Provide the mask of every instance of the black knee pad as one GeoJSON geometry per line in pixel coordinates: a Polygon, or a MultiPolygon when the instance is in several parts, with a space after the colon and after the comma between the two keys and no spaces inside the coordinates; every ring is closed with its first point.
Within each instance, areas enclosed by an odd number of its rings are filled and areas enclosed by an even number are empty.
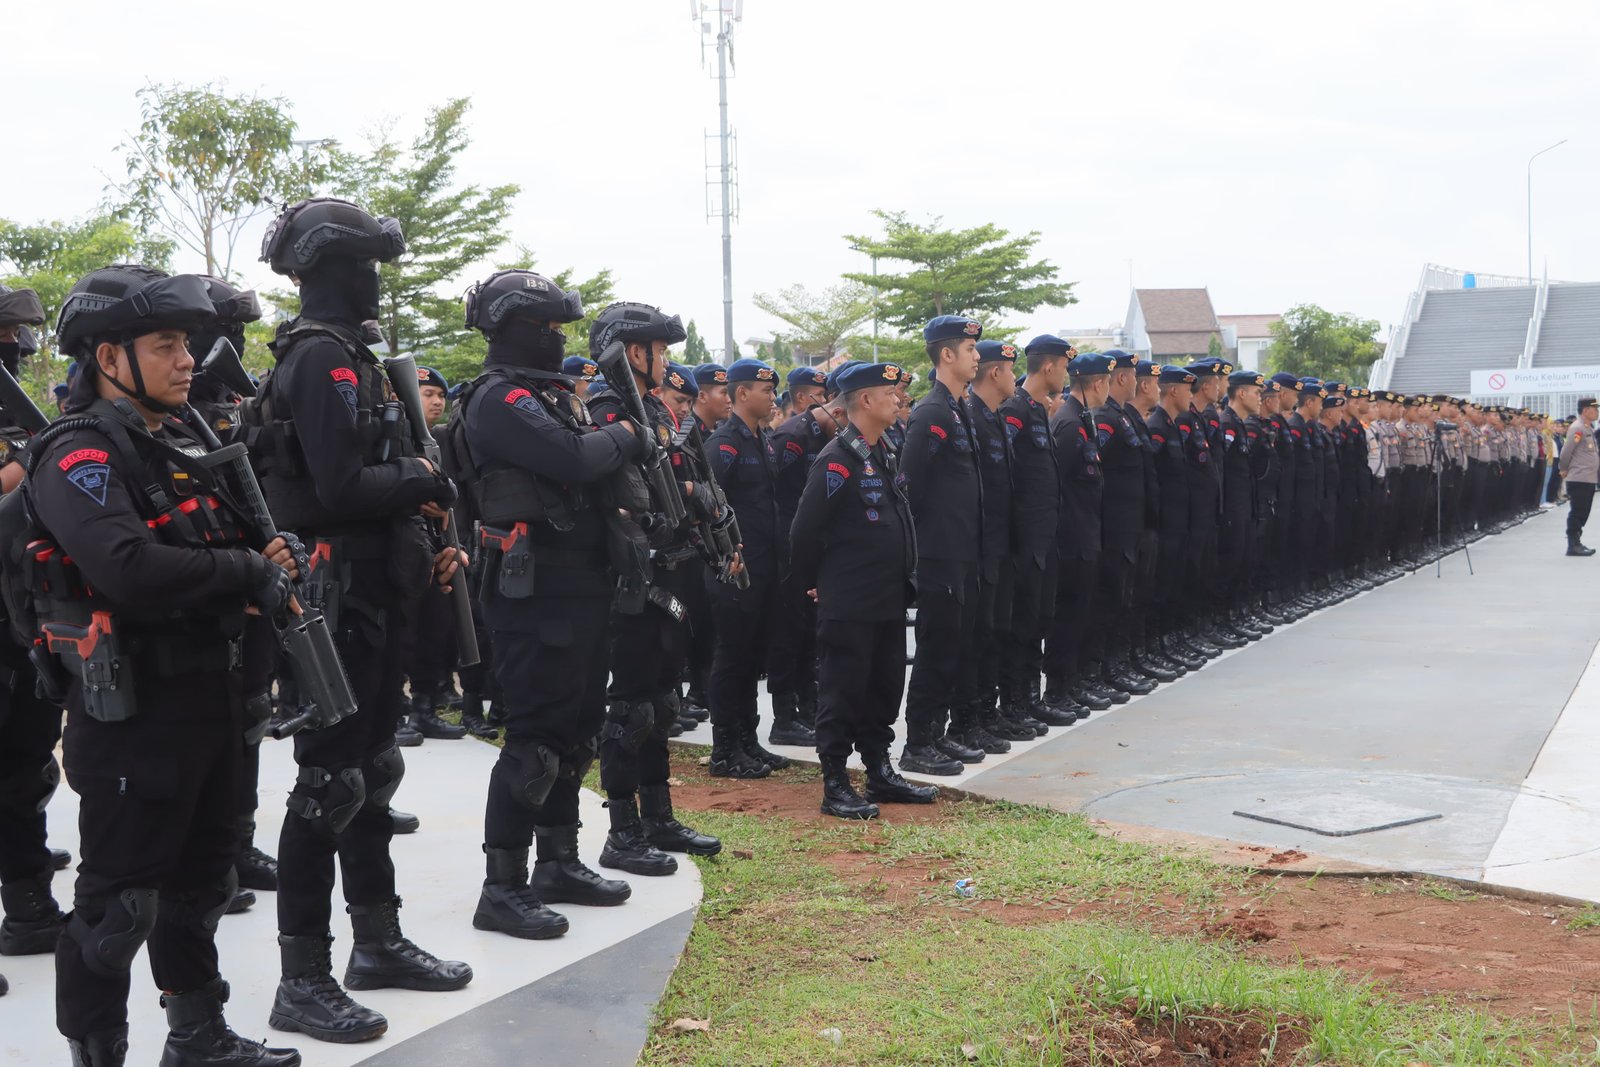
{"type": "Polygon", "coordinates": [[[405,773],[405,764],[398,747],[392,747],[371,758],[363,771],[367,789],[366,808],[386,813],[405,773]]]}
{"type": "Polygon", "coordinates": [[[298,774],[295,788],[290,794],[286,805],[289,811],[311,823],[314,828],[337,834],[346,829],[365,801],[366,791],[362,771],[357,768],[348,768],[334,773],[319,767],[302,767],[298,774]]]}
{"type": "Polygon", "coordinates": [[[221,918],[234,898],[238,888],[238,874],[235,868],[230,867],[224,879],[207,888],[161,895],[160,910],[163,922],[209,937],[214,936],[221,918]]]}
{"type": "Polygon", "coordinates": [[[601,740],[618,743],[626,752],[638,752],[654,725],[655,707],[648,701],[612,701],[608,707],[601,733],[601,740]]]}
{"type": "Polygon", "coordinates": [[[500,761],[506,765],[507,781],[512,797],[519,805],[536,810],[543,804],[555,782],[562,766],[561,758],[548,746],[529,743],[507,743],[502,750],[500,761]]]}
{"type": "Polygon", "coordinates": [[[243,740],[246,745],[259,745],[264,738],[269,727],[273,709],[272,699],[269,692],[263,692],[245,700],[243,707],[243,740]]]}
{"type": "Polygon", "coordinates": [[[562,755],[559,774],[560,779],[574,782],[580,785],[595,761],[597,753],[596,740],[591,740],[562,755]]]}
{"type": "Polygon", "coordinates": [[[158,913],[158,889],[124,889],[108,902],[100,920],[92,925],[83,919],[81,910],[75,910],[66,932],[79,946],[85,965],[94,973],[105,978],[115,978],[128,973],[135,957],[154,927],[158,913]]]}
{"type": "Polygon", "coordinates": [[[21,813],[42,814],[61,781],[61,771],[53,755],[49,755],[35,770],[23,770],[9,778],[0,778],[0,809],[21,813]]]}

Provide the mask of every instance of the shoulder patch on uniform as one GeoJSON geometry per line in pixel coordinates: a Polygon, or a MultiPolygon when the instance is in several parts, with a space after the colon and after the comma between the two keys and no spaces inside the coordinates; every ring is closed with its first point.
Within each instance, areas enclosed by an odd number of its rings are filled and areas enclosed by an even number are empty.
{"type": "Polygon", "coordinates": [[[359,378],[353,369],[346,367],[336,367],[331,370],[330,374],[337,392],[346,403],[352,415],[356,414],[358,407],[357,384],[359,378]]]}
{"type": "Polygon", "coordinates": [[[948,435],[947,431],[942,426],[935,424],[929,424],[929,431],[931,435],[941,440],[947,439],[948,435]]]}
{"type": "Polygon", "coordinates": [[[829,462],[825,471],[827,496],[831,497],[837,490],[843,486],[850,473],[849,468],[837,462],[829,462]]]}
{"type": "Polygon", "coordinates": [[[82,448],[69,453],[57,463],[69,481],[98,505],[104,507],[106,503],[110,469],[108,463],[108,452],[93,448],[82,448]]]}
{"type": "Polygon", "coordinates": [[[505,397],[505,402],[521,410],[533,412],[539,410],[538,401],[530,391],[524,388],[517,388],[509,391],[505,397]]]}
{"type": "Polygon", "coordinates": [[[804,454],[804,447],[797,441],[790,439],[785,442],[785,450],[798,456],[804,454]]]}
{"type": "Polygon", "coordinates": [[[1006,423],[1011,426],[1021,429],[1024,425],[1023,420],[1013,415],[1007,415],[1005,418],[1006,423]]]}

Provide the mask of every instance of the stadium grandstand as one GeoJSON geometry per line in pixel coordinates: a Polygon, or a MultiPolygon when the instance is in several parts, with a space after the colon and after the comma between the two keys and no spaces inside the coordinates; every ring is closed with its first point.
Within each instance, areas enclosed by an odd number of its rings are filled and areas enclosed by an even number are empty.
{"type": "Polygon", "coordinates": [[[1484,403],[1505,403],[1562,417],[1574,412],[1579,393],[1474,393],[1471,380],[1472,371],[1600,366],[1600,283],[1578,283],[1538,279],[1531,286],[1526,278],[1468,272],[1430,264],[1425,266],[1398,325],[1393,330],[1384,358],[1373,365],[1368,384],[1401,392],[1450,393],[1484,403]]]}

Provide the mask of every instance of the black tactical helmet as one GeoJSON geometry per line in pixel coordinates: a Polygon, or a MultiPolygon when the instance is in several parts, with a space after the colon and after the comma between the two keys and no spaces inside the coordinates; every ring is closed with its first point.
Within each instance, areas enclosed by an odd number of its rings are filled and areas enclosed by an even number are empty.
{"type": "Polygon", "coordinates": [[[268,263],[275,274],[302,274],[328,257],[389,262],[405,252],[406,244],[398,222],[391,218],[376,218],[351,202],[335,198],[312,198],[291,205],[270,224],[263,238],[261,260],[268,263]]]}
{"type": "Polygon", "coordinates": [[[62,307],[56,327],[58,350],[69,357],[87,360],[101,339],[123,344],[140,335],[163,329],[195,330],[216,320],[216,310],[204,280],[194,275],[171,276],[162,271],[140,265],[115,265],[91,272],[74,285],[62,307]]]}
{"type": "Polygon", "coordinates": [[[607,306],[590,326],[589,347],[592,358],[598,359],[613,341],[647,343],[658,339],[671,344],[685,340],[687,335],[678,316],[667,316],[658,308],[637,302],[618,302],[607,306]]]}
{"type": "Polygon", "coordinates": [[[246,323],[258,321],[262,316],[261,306],[255,290],[239,290],[221,278],[207,275],[197,275],[205,284],[215,312],[217,325],[242,327],[246,323]]]}
{"type": "Polygon", "coordinates": [[[39,326],[44,323],[44,310],[35,291],[27,288],[12,289],[0,283],[0,325],[26,325],[39,326]]]}
{"type": "Polygon", "coordinates": [[[465,305],[465,325],[492,336],[509,318],[518,317],[530,320],[564,323],[580,320],[583,316],[581,296],[577,291],[565,292],[550,279],[528,270],[513,269],[498,271],[485,280],[473,285],[467,294],[465,305]]]}

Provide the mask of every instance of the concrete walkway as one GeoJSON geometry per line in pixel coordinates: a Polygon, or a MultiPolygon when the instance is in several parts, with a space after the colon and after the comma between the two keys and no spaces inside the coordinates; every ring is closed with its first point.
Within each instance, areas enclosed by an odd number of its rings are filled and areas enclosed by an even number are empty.
{"type": "MultiPolygon", "coordinates": [[[[986,796],[1084,813],[1109,822],[1304,853],[1387,869],[1434,873],[1600,901],[1600,779],[1588,766],[1600,740],[1600,670],[1586,678],[1600,635],[1600,562],[1561,556],[1560,510],[1471,545],[1472,574],[1461,551],[1418,572],[1287,627],[1155,692],[968,768],[959,778],[935,780],[986,796]]],[[[684,739],[710,743],[704,727],[684,739]]],[[[814,753],[784,748],[790,756],[815,760],[814,753]]]]}
{"type": "MultiPolygon", "coordinates": [[[[357,999],[389,1018],[389,1033],[375,1042],[338,1046],[267,1029],[266,1021],[278,974],[274,893],[262,893],[254,910],[222,919],[219,935],[222,970],[233,989],[226,1016],[240,1034],[300,1049],[306,1067],[343,1067],[364,1062],[387,1067],[434,1067],[454,1061],[481,1067],[518,1067],[535,1061],[617,1067],[634,1064],[647,1036],[651,1014],[685,942],[701,895],[696,864],[681,859],[678,874],[662,879],[630,878],[635,893],[623,907],[605,909],[560,905],[572,928],[558,941],[528,942],[472,929],[471,920],[485,868],[481,848],[484,792],[497,749],[466,739],[430,742],[404,752],[408,768],[396,805],[421,817],[422,829],[393,843],[405,932],[438,956],[471,962],[476,978],[463,991],[434,994],[392,990],[359,993],[357,999]]],[[[55,1030],[53,957],[0,958],[12,991],[0,1000],[0,1062],[10,1067],[54,1067],[67,1061],[66,1043],[55,1030]]],[[[166,1034],[164,1018],[142,954],[132,970],[130,1064],[154,1064],[166,1034]]],[[[295,771],[288,743],[268,742],[263,751],[258,841],[273,853],[295,771]]],[[[77,796],[64,786],[49,808],[51,845],[77,851],[77,796]]],[[[584,792],[580,847],[587,863],[597,862],[608,819],[596,795],[584,792]]],[[[350,946],[348,922],[336,895],[334,962],[339,975],[350,946]]],[[[73,874],[68,870],[54,880],[57,898],[70,902],[73,874]]]]}

